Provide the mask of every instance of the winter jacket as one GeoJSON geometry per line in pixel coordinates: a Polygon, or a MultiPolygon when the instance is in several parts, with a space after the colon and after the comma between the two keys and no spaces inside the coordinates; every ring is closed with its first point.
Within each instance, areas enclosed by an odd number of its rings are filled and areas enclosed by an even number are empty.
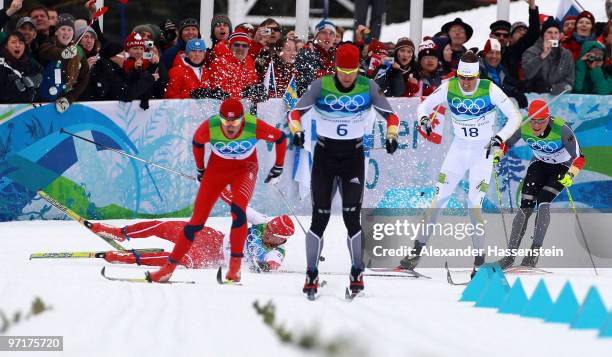
{"type": "Polygon", "coordinates": [[[522,56],[529,47],[533,46],[540,36],[539,10],[537,6],[535,9],[529,9],[529,26],[527,32],[515,43],[507,47],[502,50],[502,62],[507,72],[507,74],[515,80],[522,78],[521,69],[522,56]]]}
{"type": "Polygon", "coordinates": [[[90,71],[90,76],[88,86],[78,99],[81,101],[93,101],[110,100],[131,101],[127,84],[127,76],[121,67],[108,58],[99,58],[90,71]]]}
{"type": "Polygon", "coordinates": [[[335,48],[331,48],[327,51],[317,44],[313,42],[309,42],[298,52],[295,63],[296,69],[298,73],[298,77],[296,79],[297,93],[300,97],[306,90],[311,82],[326,75],[335,74],[335,48]]]}
{"type": "Polygon", "coordinates": [[[194,66],[186,59],[182,57],[181,63],[173,67],[169,72],[169,81],[166,89],[165,98],[170,99],[179,99],[192,98],[191,93],[194,89],[201,88],[210,88],[209,79],[210,81],[208,69],[202,65],[198,66],[194,66]]]}
{"type": "Polygon", "coordinates": [[[42,79],[42,68],[36,61],[32,60],[24,53],[19,60],[15,58],[3,47],[0,50],[0,103],[30,103],[37,100],[38,96],[38,87],[42,79]]]}
{"type": "Polygon", "coordinates": [[[62,95],[66,97],[70,103],[74,102],[84,91],[88,84],[89,78],[89,66],[81,47],[77,45],[77,55],[69,59],[62,58],[62,51],[67,47],[58,42],[55,37],[49,41],[42,44],[39,50],[39,57],[41,61],[41,65],[45,66],[49,63],[55,61],[61,61],[63,82],[67,87],[62,95]]]}
{"type": "MultiPolygon", "coordinates": [[[[275,90],[267,93],[269,98],[282,98],[287,89],[290,82],[293,77],[297,77],[297,71],[295,67],[295,63],[288,63],[284,61],[275,53],[272,57],[272,61],[274,70],[275,86],[275,90]]],[[[270,85],[264,81],[265,77],[265,73],[262,79],[263,84],[266,88],[270,85]]]]}
{"type": "Polygon", "coordinates": [[[128,97],[130,100],[137,99],[141,100],[140,107],[146,110],[149,106],[148,103],[149,99],[159,99],[163,98],[166,84],[168,80],[168,73],[164,66],[161,62],[154,64],[146,60],[142,68],[138,69],[134,68],[134,58],[128,58],[123,65],[123,69],[126,74],[126,81],[128,88],[128,97]],[[159,74],[159,78],[156,82],[153,76],[154,73],[159,74]]]}
{"type": "MultiPolygon", "coordinates": [[[[220,56],[216,51],[215,57],[211,64],[210,71],[210,82],[212,88],[218,88],[227,93],[233,98],[240,99],[243,97],[243,91],[248,87],[257,83],[258,79],[253,59],[247,55],[246,58],[240,61],[230,52],[220,56]]],[[[216,47],[222,44],[220,42],[216,47]]]]}
{"type": "Polygon", "coordinates": [[[524,93],[521,92],[517,87],[518,81],[511,77],[503,64],[501,64],[494,68],[488,65],[485,60],[481,58],[480,61],[480,78],[490,80],[503,90],[502,91],[508,96],[515,98],[519,104],[519,108],[526,108],[528,105],[528,101],[524,93]]]}
{"type": "Polygon", "coordinates": [[[605,51],[604,46],[595,41],[588,41],[584,43],[579,59],[576,63],[575,76],[574,93],[576,93],[607,95],[612,94],[612,73],[610,73],[610,66],[599,66],[591,69],[582,58],[585,54],[595,47],[600,48],[605,51]]]}
{"type": "Polygon", "coordinates": [[[553,48],[550,54],[543,60],[539,57],[543,51],[543,39],[541,38],[523,54],[522,61],[522,68],[525,80],[527,80],[526,89],[533,92],[558,94],[568,87],[571,91],[574,81],[574,62],[571,54],[568,50],[561,47],[553,48]]]}
{"type": "Polygon", "coordinates": [[[184,51],[186,47],[186,42],[179,37],[176,42],[175,45],[169,48],[164,51],[161,57],[161,61],[166,69],[170,69],[173,65],[176,57],[180,51],[184,51]]]}
{"type": "Polygon", "coordinates": [[[380,88],[387,97],[411,97],[419,95],[420,87],[418,83],[413,83],[409,82],[410,77],[417,79],[419,78],[418,74],[413,66],[409,66],[406,68],[396,69],[392,67],[387,70],[382,77],[376,79],[377,84],[379,84],[380,88]]]}
{"type": "Polygon", "coordinates": [[[571,52],[574,62],[575,62],[581,57],[581,53],[582,47],[585,42],[591,41],[595,41],[596,37],[595,33],[591,33],[591,35],[586,37],[578,36],[575,31],[571,36],[564,38],[561,43],[561,46],[571,52]]]}

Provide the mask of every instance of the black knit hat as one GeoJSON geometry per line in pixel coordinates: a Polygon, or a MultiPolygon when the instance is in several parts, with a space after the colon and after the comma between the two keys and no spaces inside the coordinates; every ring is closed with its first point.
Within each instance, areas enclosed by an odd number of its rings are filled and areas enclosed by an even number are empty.
{"type": "Polygon", "coordinates": [[[211,32],[211,37],[214,37],[214,28],[219,24],[226,24],[229,28],[229,32],[232,33],[233,28],[230,20],[228,16],[224,14],[217,14],[216,16],[215,14],[211,21],[211,29],[210,34],[211,32]]]}
{"type": "Polygon", "coordinates": [[[541,34],[542,38],[543,36],[543,35],[549,28],[554,27],[558,29],[560,33],[561,31],[562,33],[562,29],[560,25],[555,19],[555,18],[551,16],[547,18],[542,25],[541,34]]]}
{"type": "Polygon", "coordinates": [[[181,33],[184,28],[191,26],[198,28],[198,32],[199,30],[199,23],[197,19],[191,18],[183,18],[179,23],[179,28],[178,30],[179,34],[181,33]]]}

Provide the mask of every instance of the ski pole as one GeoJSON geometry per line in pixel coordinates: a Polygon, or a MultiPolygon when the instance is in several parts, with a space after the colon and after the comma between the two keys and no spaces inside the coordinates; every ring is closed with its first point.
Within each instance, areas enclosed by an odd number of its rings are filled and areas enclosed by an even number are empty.
{"type": "Polygon", "coordinates": [[[502,220],[505,238],[508,247],[509,243],[506,224],[504,215],[503,211],[501,195],[498,176],[496,168],[494,168],[494,177],[496,185],[497,196],[502,220]]]}
{"type": "Polygon", "coordinates": [[[303,226],[301,222],[298,218],[293,209],[289,204],[285,196],[279,188],[275,185],[273,185],[279,194],[292,215],[298,223],[298,224],[305,235],[307,234],[307,233],[303,226]]]}
{"type": "MultiPolygon", "coordinates": [[[[571,89],[570,85],[566,86],[564,90],[552,99],[546,103],[547,104],[536,111],[536,112],[529,116],[524,120],[522,121],[521,126],[523,125],[532,119],[542,111],[546,108],[547,108],[553,103],[561,97],[562,95],[571,90],[571,89]]],[[[521,127],[519,126],[515,131],[519,129],[521,127]]]]}
{"type": "Polygon", "coordinates": [[[570,192],[569,187],[566,187],[566,192],[568,196],[570,204],[572,208],[581,233],[582,237],[583,240],[594,270],[596,275],[598,275],[598,272],[595,265],[594,260],[585,236],[576,208],[570,192]]]}
{"type": "Polygon", "coordinates": [[[103,148],[120,154],[153,166],[162,169],[179,175],[192,180],[197,181],[196,177],[189,175],[155,163],[138,157],[130,154],[122,150],[110,147],[96,142],[92,140],[78,135],[67,131],[62,128],[61,127],[60,132],[93,144],[103,148]]]}

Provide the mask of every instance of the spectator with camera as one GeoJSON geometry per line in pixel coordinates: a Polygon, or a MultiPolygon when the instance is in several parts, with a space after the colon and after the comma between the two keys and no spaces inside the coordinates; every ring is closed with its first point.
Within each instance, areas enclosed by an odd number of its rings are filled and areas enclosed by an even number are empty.
{"type": "MultiPolygon", "coordinates": [[[[215,56],[210,68],[211,87],[226,93],[232,98],[241,99],[245,91],[258,82],[258,79],[253,59],[248,54],[251,40],[246,32],[240,31],[234,31],[229,38],[229,47],[230,53],[218,52],[215,56]]],[[[220,42],[216,48],[224,45],[220,42]]],[[[259,90],[261,95],[263,90],[259,90]]]]}
{"type": "Polygon", "coordinates": [[[190,39],[201,38],[198,19],[190,18],[185,18],[179,22],[178,35],[175,45],[169,48],[162,54],[161,61],[165,68],[169,69],[180,62],[180,55],[184,53],[186,44],[190,39]]]}
{"type": "MultiPolygon", "coordinates": [[[[272,56],[272,61],[274,73],[275,85],[274,91],[268,90],[267,95],[268,98],[282,98],[292,78],[297,77],[297,72],[295,66],[295,61],[297,54],[297,45],[294,38],[287,37],[280,41],[281,46],[277,47],[276,51],[272,56]]],[[[269,83],[266,83],[267,75],[267,69],[260,78],[263,83],[264,87],[269,88],[269,83]]]]}
{"type": "Polygon", "coordinates": [[[296,81],[299,97],[304,93],[312,81],[323,76],[335,73],[335,46],[336,28],[335,24],[326,19],[322,19],[315,27],[316,34],[313,40],[308,42],[298,53],[296,60],[296,68],[298,75],[296,81]]]}
{"type": "Polygon", "coordinates": [[[210,89],[208,69],[204,66],[204,62],[206,51],[205,41],[201,39],[193,39],[187,42],[185,54],[180,63],[172,68],[169,72],[169,81],[166,89],[165,98],[170,99],[200,98],[206,96],[201,93],[210,89]]]}
{"type": "Polygon", "coordinates": [[[41,63],[45,68],[43,72],[43,81],[41,85],[41,97],[46,100],[56,100],[58,110],[62,112],[81,95],[87,86],[89,78],[89,66],[84,52],[82,48],[74,43],[74,25],[75,21],[73,16],[69,14],[61,14],[58,18],[57,27],[51,40],[42,44],[39,50],[39,56],[41,63]],[[61,76],[57,75],[61,72],[61,76]]]}
{"type": "Polygon", "coordinates": [[[264,20],[256,30],[249,50],[249,55],[254,59],[257,72],[261,80],[263,77],[267,71],[273,56],[283,45],[282,40],[283,40],[281,27],[274,19],[270,18],[264,20]]]}
{"type": "Polygon", "coordinates": [[[118,100],[128,102],[132,100],[127,84],[127,75],[122,67],[123,61],[119,62],[124,51],[123,47],[119,44],[112,42],[108,42],[101,47],[98,54],[96,55],[97,59],[90,71],[88,84],[86,88],[79,98],[79,101],[87,101],[118,100]]]}
{"type": "Polygon", "coordinates": [[[587,41],[583,44],[581,56],[576,63],[574,89],[575,93],[607,95],[612,94],[612,80],[611,65],[604,66],[605,54],[605,48],[601,43],[594,41],[587,41]]]}
{"type": "Polygon", "coordinates": [[[38,94],[38,88],[41,82],[42,78],[41,72],[42,68],[37,62],[29,58],[26,53],[26,41],[24,36],[20,32],[16,31],[9,34],[0,45],[0,102],[5,103],[30,103],[37,100],[38,94]]]}
{"type": "Polygon", "coordinates": [[[593,14],[588,11],[583,11],[577,16],[576,21],[575,30],[571,35],[564,38],[561,42],[562,47],[569,50],[571,53],[574,61],[577,61],[581,56],[581,52],[583,44],[588,41],[593,41],[596,39],[595,28],[595,19],[593,14]]]}
{"type": "Polygon", "coordinates": [[[574,62],[571,52],[564,48],[560,47],[561,28],[553,17],[549,17],[542,25],[541,38],[523,54],[522,61],[522,67],[527,91],[539,93],[545,93],[558,94],[567,89],[571,91],[575,76],[574,71],[574,62]]]}
{"type": "Polygon", "coordinates": [[[386,97],[411,97],[416,96],[420,93],[419,78],[415,56],[415,47],[413,41],[406,37],[402,37],[396,42],[394,56],[389,68],[381,77],[376,80],[386,97]]]}
{"type": "Polygon", "coordinates": [[[126,39],[124,43],[124,50],[128,53],[128,58],[124,61],[122,66],[126,76],[126,82],[129,87],[129,99],[140,99],[140,107],[146,110],[149,108],[148,100],[160,92],[160,86],[165,89],[165,84],[162,76],[163,70],[163,66],[155,49],[152,41],[145,41],[137,32],[132,32],[126,39]],[[161,83],[156,86],[157,82],[161,83]]]}

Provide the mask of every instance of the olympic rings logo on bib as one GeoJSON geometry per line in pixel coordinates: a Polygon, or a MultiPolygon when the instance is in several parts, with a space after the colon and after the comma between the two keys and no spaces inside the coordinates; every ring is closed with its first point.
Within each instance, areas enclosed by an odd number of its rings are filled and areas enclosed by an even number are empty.
{"type": "Polygon", "coordinates": [[[450,103],[455,110],[460,114],[466,114],[468,113],[472,115],[476,115],[480,113],[486,107],[486,103],[484,99],[478,98],[474,100],[466,98],[461,100],[459,97],[453,97],[450,103]]]}
{"type": "Polygon", "coordinates": [[[238,141],[233,141],[226,144],[222,142],[217,142],[213,145],[215,149],[219,152],[223,154],[242,154],[249,151],[253,146],[252,142],[247,141],[243,141],[237,142],[238,141]]]}
{"type": "Polygon", "coordinates": [[[323,101],[325,105],[329,106],[333,110],[338,110],[336,111],[345,110],[352,112],[355,112],[360,110],[366,103],[366,99],[361,95],[357,95],[353,96],[343,95],[339,97],[333,94],[329,94],[324,97],[323,101]]]}
{"type": "Polygon", "coordinates": [[[553,153],[559,149],[559,145],[555,142],[549,142],[542,140],[536,140],[532,138],[528,138],[525,140],[528,145],[535,150],[541,151],[547,153],[553,153]]]}

